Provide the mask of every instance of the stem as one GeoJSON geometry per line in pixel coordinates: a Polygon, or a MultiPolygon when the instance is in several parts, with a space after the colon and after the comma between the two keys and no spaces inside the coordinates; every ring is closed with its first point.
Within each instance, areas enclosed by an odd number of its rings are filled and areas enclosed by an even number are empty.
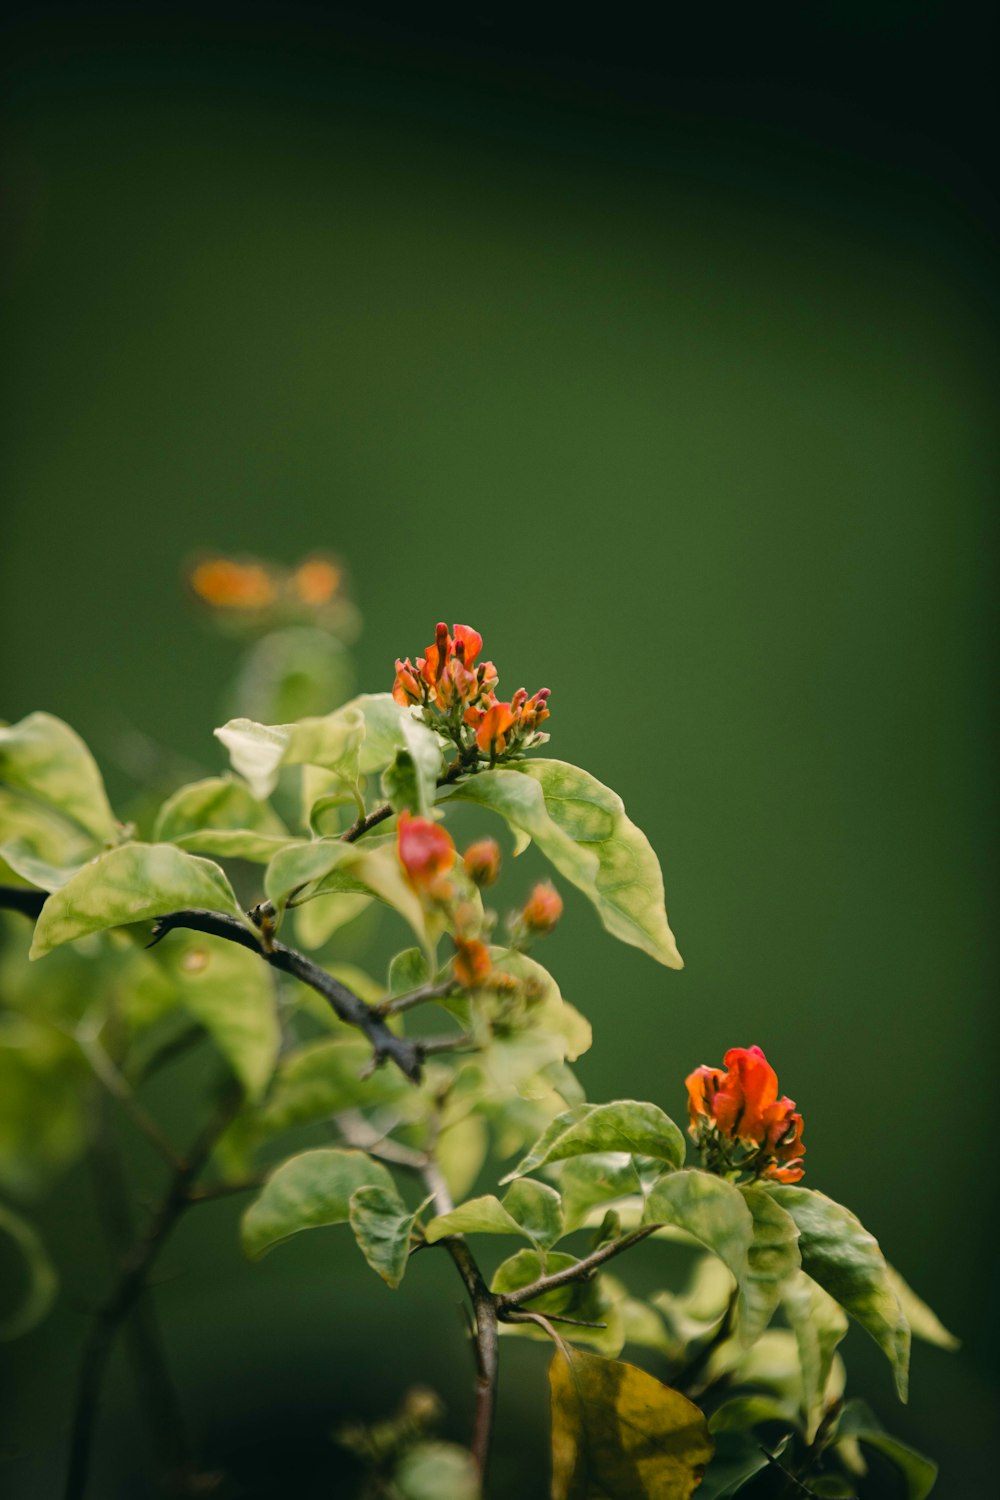
{"type": "Polygon", "coordinates": [[[389,1058],[411,1081],[419,1081],[421,1073],[421,1044],[415,1040],[398,1036],[390,1030],[383,1018],[350,990],[307,957],[277,941],[266,948],[248,927],[237,918],[204,909],[188,909],[173,913],[160,919],[154,930],[154,943],[176,928],[195,930],[234,942],[254,952],[273,967],[294,977],[316,990],[328,1003],[341,1020],[362,1031],[372,1045],[376,1066],[389,1058]]]}
{"type": "Polygon", "coordinates": [[[426,984],[408,993],[382,1001],[372,1008],[376,1013],[383,1016],[395,1015],[409,1010],[421,1004],[440,999],[446,998],[456,990],[455,980],[449,979],[437,984],[426,984]]]}
{"type": "Polygon", "coordinates": [[[497,1297],[497,1309],[501,1317],[508,1311],[549,1291],[589,1278],[597,1268],[654,1233],[660,1225],[648,1225],[640,1228],[620,1238],[600,1247],[582,1260],[562,1270],[540,1278],[532,1283],[497,1297]]]}
{"type": "Polygon", "coordinates": [[[205,1165],[218,1138],[239,1106],[241,1095],[235,1088],[192,1146],[187,1159],[177,1167],[145,1231],[122,1258],[116,1282],[100,1310],[84,1347],[79,1370],[64,1500],[82,1500],[86,1488],[92,1444],[105,1372],[118,1330],[145,1287],[147,1276],[170,1234],[188,1204],[189,1187],[205,1165]]]}
{"type": "MultiPolygon", "coordinates": [[[[468,1245],[462,1236],[452,1236],[442,1242],[456,1265],[472,1304],[475,1319],[474,1342],[476,1374],[474,1420],[470,1448],[481,1477],[485,1474],[494,1417],[499,1358],[498,1321],[498,1298],[490,1292],[468,1245]]],[[[421,1174],[439,1215],[451,1212],[454,1205],[436,1162],[428,1160],[421,1174]]]]}
{"type": "MultiPolygon", "coordinates": [[[[387,803],[360,818],[340,836],[342,841],[348,843],[355,842],[371,829],[390,817],[397,810],[387,803]]],[[[464,772],[472,770],[472,763],[460,758],[451,764],[443,775],[437,778],[436,786],[441,787],[451,784],[464,772]]],[[[478,750],[475,756],[478,760],[478,750]]]]}

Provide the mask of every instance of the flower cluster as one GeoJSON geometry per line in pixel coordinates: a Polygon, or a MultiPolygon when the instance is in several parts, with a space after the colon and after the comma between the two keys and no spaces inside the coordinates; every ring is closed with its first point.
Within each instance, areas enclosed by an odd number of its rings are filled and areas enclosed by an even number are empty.
{"type": "Polygon", "coordinates": [[[449,736],[466,758],[477,759],[480,754],[488,757],[491,763],[516,756],[547,739],[539,727],[549,716],[547,702],[551,691],[544,687],[529,698],[525,689],[519,689],[508,703],[498,700],[494,692],[499,677],[492,661],[476,663],[482,649],[482,636],[470,627],[456,623],[451,633],[443,621],[436,626],[435,640],[415,662],[397,659],[393,692],[396,703],[420,709],[423,719],[433,728],[449,736]]]}
{"type": "Polygon", "coordinates": [[[217,620],[247,630],[269,629],[289,623],[311,623],[348,639],[357,633],[357,612],[347,597],[344,565],[330,555],[312,554],[291,569],[257,558],[236,558],[223,555],[204,555],[190,564],[187,574],[190,589],[200,603],[209,607],[217,620]]]}
{"type": "MultiPolygon", "coordinates": [[[[455,938],[454,975],[459,985],[468,990],[508,991],[517,986],[512,976],[494,967],[488,941],[497,916],[484,908],[475,891],[494,883],[500,874],[501,852],[494,839],[482,839],[469,846],[459,863],[454,843],[444,826],[403,810],[397,824],[397,854],[408,883],[427,908],[436,908],[446,916],[455,938]]],[[[552,931],[562,912],[562,900],[550,883],[537,884],[522,909],[509,919],[515,947],[527,946],[529,939],[552,931]]]]}
{"type": "Polygon", "coordinates": [[[778,1096],[778,1078],[759,1047],[731,1048],[724,1056],[725,1070],[701,1065],[686,1078],[690,1119],[690,1134],[700,1148],[706,1167],[723,1175],[737,1175],[748,1171],[754,1177],[788,1183],[799,1181],[804,1174],[802,1160],[805,1150],[802,1140],[803,1121],[792,1099],[778,1096]]]}

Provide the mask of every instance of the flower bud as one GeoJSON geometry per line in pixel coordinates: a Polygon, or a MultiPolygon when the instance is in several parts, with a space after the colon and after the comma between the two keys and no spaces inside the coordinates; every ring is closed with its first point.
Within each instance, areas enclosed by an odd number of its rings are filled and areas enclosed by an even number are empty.
{"type": "Polygon", "coordinates": [[[500,874],[501,858],[500,847],[494,839],[486,838],[471,845],[464,853],[463,862],[465,872],[476,885],[481,887],[494,884],[500,874]]]}
{"type": "Polygon", "coordinates": [[[536,934],[545,934],[552,931],[560,918],[563,910],[563,902],[557,890],[548,881],[536,885],[521,913],[521,919],[528,930],[536,934]]]}
{"type": "Polygon", "coordinates": [[[455,862],[455,847],[449,834],[441,826],[421,817],[414,817],[405,810],[400,816],[397,831],[397,848],[398,856],[409,881],[418,894],[429,895],[441,889],[441,879],[455,862]]]}
{"type": "Polygon", "coordinates": [[[460,937],[455,939],[456,953],[454,964],[455,977],[464,988],[471,989],[480,987],[488,981],[492,970],[492,962],[487,946],[479,939],[465,939],[460,937]]]}

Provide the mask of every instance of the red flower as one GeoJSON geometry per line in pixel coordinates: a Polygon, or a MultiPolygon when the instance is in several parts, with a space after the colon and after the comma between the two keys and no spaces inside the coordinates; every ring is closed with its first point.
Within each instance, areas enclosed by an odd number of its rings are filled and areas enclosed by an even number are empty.
{"type": "Polygon", "coordinates": [[[478,939],[468,939],[455,937],[456,955],[454,961],[454,973],[458,981],[464,988],[471,989],[483,986],[489,979],[492,968],[492,963],[487,946],[478,939]]]}
{"type": "Polygon", "coordinates": [[[397,828],[397,849],[399,858],[410,884],[421,894],[434,895],[440,891],[443,878],[452,867],[456,856],[454,843],[444,828],[428,820],[402,811],[397,828]]]}
{"type": "Polygon", "coordinates": [[[501,852],[499,846],[495,840],[488,838],[473,843],[464,853],[463,864],[467,875],[479,886],[486,886],[494,884],[499,875],[501,862],[501,852]]]}
{"type": "Polygon", "coordinates": [[[521,918],[526,927],[531,931],[538,934],[544,934],[552,931],[562,914],[563,902],[557,890],[548,881],[536,885],[521,913],[521,918]]]}
{"type": "Polygon", "coordinates": [[[730,1049],[725,1055],[726,1071],[705,1066],[696,1069],[686,1078],[690,1119],[689,1132],[703,1150],[708,1165],[724,1172],[753,1171],[754,1175],[784,1182],[795,1182],[803,1176],[801,1160],[805,1150],[802,1140],[803,1120],[788,1096],[778,1097],[778,1080],[760,1047],[730,1049]]]}

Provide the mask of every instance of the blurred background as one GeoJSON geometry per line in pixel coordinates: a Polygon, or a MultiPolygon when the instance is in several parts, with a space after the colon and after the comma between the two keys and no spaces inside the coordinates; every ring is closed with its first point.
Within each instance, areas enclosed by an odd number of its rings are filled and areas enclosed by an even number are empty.
{"type": "MultiPolygon", "coordinates": [[[[992,19],[969,3],[782,5],[648,16],[619,7],[596,23],[516,5],[414,10],[254,4],[191,6],[13,5],[3,26],[3,700],[7,720],[42,707],[69,720],[93,746],[119,805],[135,795],[151,746],[167,747],[182,775],[222,768],[215,740],[237,651],[206,629],[179,582],[197,549],[255,553],[286,563],[323,548],[347,558],[366,626],[356,649],[359,687],[388,689],[395,659],[424,647],[440,617],[478,627],[507,687],[552,687],[552,751],[611,782],[659,852],[685,971],[675,975],[608,939],[576,893],[544,959],[596,1031],[579,1071],[591,1098],[648,1097],[679,1116],[685,1073],[734,1045],[762,1044],[807,1119],[808,1182],[849,1203],[964,1344],[958,1356],[916,1347],[910,1407],[899,1413],[878,1351],[853,1330],[846,1347],[851,1382],[895,1431],[942,1462],[941,1498],[985,1493],[998,1312],[993,1246],[996,974],[988,932],[991,823],[988,550],[997,480],[992,19]]],[[[335,1493],[341,1462],[327,1434],[341,1420],[384,1414],[417,1379],[442,1391],[455,1435],[465,1433],[468,1373],[450,1268],[426,1256],[394,1296],[330,1233],[303,1237],[251,1269],[236,1245],[237,1202],[191,1214],[164,1256],[159,1296],[172,1364],[206,1456],[232,1470],[247,1495],[335,1493]]],[[[85,1172],[75,1168],[35,1211],[65,1276],[56,1316],[0,1355],[0,1442],[16,1500],[54,1493],[86,1307],[106,1274],[85,1172]]],[[[546,1492],[544,1361],[536,1346],[505,1347],[496,1494],[546,1492]]],[[[153,1494],[125,1361],[115,1364],[98,1441],[95,1495],[153,1494]]],[[[182,1097],[165,1090],[152,1103],[180,1135],[194,1126],[182,1097]]],[[[134,1178],[153,1194],[159,1170],[141,1145],[130,1147],[134,1178]]],[[[635,1258],[637,1285],[656,1284],[646,1247],[635,1258]]]]}

